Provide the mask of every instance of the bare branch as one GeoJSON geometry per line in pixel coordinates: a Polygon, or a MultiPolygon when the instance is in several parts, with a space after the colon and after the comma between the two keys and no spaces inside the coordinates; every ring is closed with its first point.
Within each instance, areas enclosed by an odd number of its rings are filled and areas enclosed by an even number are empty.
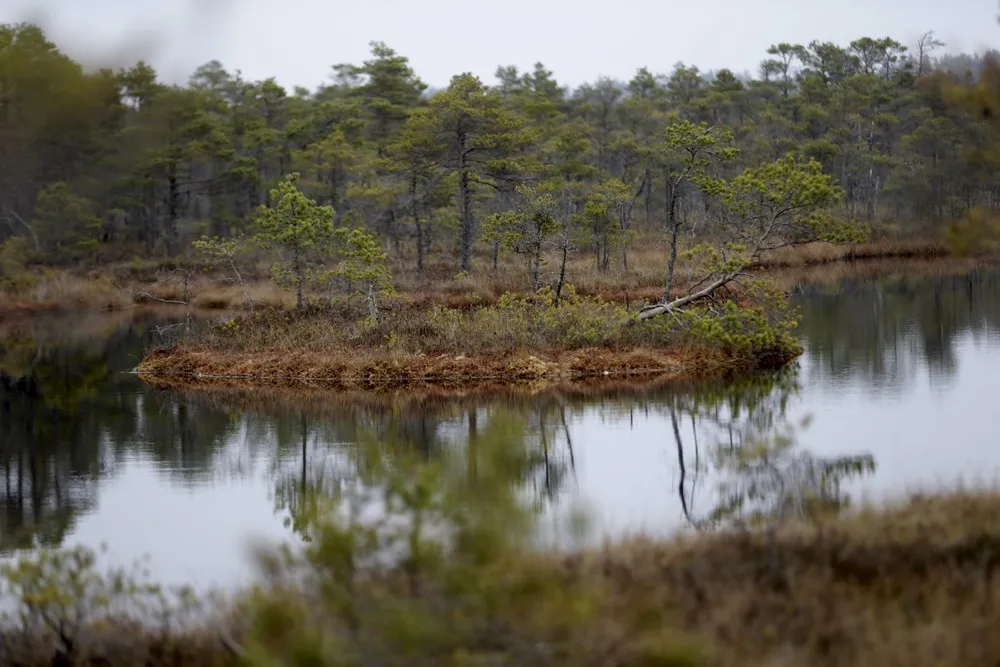
{"type": "Polygon", "coordinates": [[[39,241],[36,233],[31,224],[29,223],[21,216],[9,206],[4,208],[7,214],[5,218],[12,230],[15,230],[13,223],[16,222],[20,224],[28,233],[31,236],[35,250],[39,251],[41,250],[39,241]]]}

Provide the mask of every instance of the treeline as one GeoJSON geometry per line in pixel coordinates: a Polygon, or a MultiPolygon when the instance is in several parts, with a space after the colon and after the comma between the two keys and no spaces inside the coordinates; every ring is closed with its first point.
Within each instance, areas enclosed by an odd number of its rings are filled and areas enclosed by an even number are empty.
{"type": "Polygon", "coordinates": [[[531,243],[546,235],[524,233],[538,207],[573,221],[573,238],[560,246],[592,252],[600,268],[628,260],[627,239],[643,228],[711,234],[719,203],[705,195],[704,178],[732,179],[745,169],[784,158],[815,159],[843,192],[838,205],[843,218],[910,229],[949,222],[975,207],[1000,207],[995,127],[949,98],[951,88],[972,85],[984,66],[982,57],[934,57],[944,45],[928,33],[913,50],[891,39],[860,38],[845,46],[822,42],[772,45],[756,79],[724,69],[709,74],[680,62],[666,75],[642,67],[628,83],[605,78],[569,91],[539,62],[530,73],[499,66],[492,84],[469,74],[457,74],[446,89],[431,94],[403,56],[377,42],[364,63],[335,65],[331,82],[315,89],[286,90],[272,79],[250,82],[214,61],[199,67],[186,86],[166,85],[145,62],[119,71],[88,71],[64,54],[35,25],[0,25],[0,243],[15,239],[20,253],[50,264],[121,258],[182,256],[201,235],[228,237],[244,231],[251,215],[280,180],[294,171],[305,194],[335,209],[337,225],[364,226],[384,237],[392,250],[421,270],[432,246],[454,252],[461,270],[470,270],[477,246],[495,256],[504,245],[532,255],[531,243]]]}

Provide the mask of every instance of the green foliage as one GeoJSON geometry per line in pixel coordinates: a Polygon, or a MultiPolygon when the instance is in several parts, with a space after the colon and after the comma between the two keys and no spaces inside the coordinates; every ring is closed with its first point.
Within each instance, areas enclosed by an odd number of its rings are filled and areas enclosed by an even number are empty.
{"type": "Polygon", "coordinates": [[[398,134],[409,115],[421,103],[421,96],[427,87],[414,73],[407,58],[398,54],[383,42],[370,42],[372,58],[358,66],[346,64],[334,66],[339,75],[357,85],[349,91],[359,98],[361,109],[367,121],[364,126],[369,137],[375,144],[379,154],[383,154],[390,143],[398,134]]]}
{"type": "Polygon", "coordinates": [[[484,86],[479,79],[468,73],[453,78],[449,87],[432,98],[427,108],[415,112],[408,119],[400,141],[406,153],[424,157],[439,173],[457,173],[459,190],[456,202],[460,223],[460,261],[462,270],[469,270],[473,237],[473,185],[479,183],[497,186],[524,173],[531,166],[520,155],[533,141],[533,135],[525,129],[522,119],[508,109],[499,93],[484,86]]]}
{"type": "Polygon", "coordinates": [[[243,257],[248,251],[250,242],[244,237],[240,235],[226,239],[204,236],[192,244],[202,261],[209,267],[221,266],[230,271],[234,280],[241,287],[245,307],[252,313],[254,306],[253,301],[246,288],[240,268],[240,264],[243,257]]]}
{"type": "Polygon", "coordinates": [[[17,236],[9,239],[0,245],[0,286],[4,289],[15,293],[31,287],[37,282],[36,276],[30,271],[26,265],[31,255],[28,238],[21,236],[17,236]]]}
{"type": "Polygon", "coordinates": [[[958,256],[966,256],[985,255],[996,252],[1000,246],[1000,221],[992,212],[981,209],[976,209],[969,212],[965,217],[950,224],[945,231],[945,240],[950,252],[958,256]]]}
{"type": "Polygon", "coordinates": [[[516,208],[488,217],[483,226],[483,239],[489,241],[496,241],[506,248],[526,257],[536,291],[541,288],[541,267],[544,261],[543,254],[551,238],[562,228],[555,214],[556,200],[551,194],[541,193],[535,188],[528,186],[518,186],[518,204],[516,208]]]}
{"type": "Polygon", "coordinates": [[[326,218],[387,238],[397,263],[414,256],[420,277],[430,258],[454,251],[460,271],[469,272],[480,242],[497,243],[494,221],[512,229],[525,212],[514,188],[527,182],[554,199],[560,231],[533,263],[539,267],[550,253],[560,253],[559,284],[565,283],[565,258],[577,249],[593,251],[599,270],[609,270],[615,250],[627,269],[632,233],[664,228],[670,233],[664,298],[671,296],[681,229],[690,230],[694,242],[741,242],[752,255],[754,245],[721,219],[759,194],[779,204],[788,194],[750,181],[783,176],[764,172],[791,168],[775,157],[791,153],[806,160],[785,186],[816,198],[816,216],[784,217],[783,244],[810,237],[856,243],[861,228],[890,224],[903,231],[941,230],[973,209],[992,206],[998,164],[997,66],[989,57],[946,56],[930,34],[914,52],[890,38],[859,37],[848,44],[778,42],[768,48],[757,79],[742,81],[727,68],[709,74],[682,62],[667,73],[640,68],[625,88],[605,77],[569,90],[540,62],[524,73],[513,66],[498,67],[496,87],[466,73],[454,76],[446,89],[430,94],[408,59],[383,42],[372,42],[367,60],[335,65],[331,82],[313,89],[286,90],[272,79],[251,81],[213,61],[199,67],[185,86],[168,85],[143,61],[113,71],[88,71],[59,50],[36,25],[0,25],[0,55],[8,112],[0,122],[5,144],[0,173],[9,174],[0,188],[0,243],[10,236],[26,236],[43,263],[161,255],[176,259],[202,234],[223,239],[252,232],[246,224],[262,204],[275,213],[262,234],[280,280],[297,288],[324,287],[329,267],[322,259],[326,218]],[[284,188],[289,170],[302,174],[295,184],[315,206],[296,225],[272,224],[281,217],[271,190],[284,188]],[[804,180],[814,159],[842,194],[827,201],[804,180]]]}
{"type": "Polygon", "coordinates": [[[92,213],[95,204],[89,200],[74,194],[66,183],[58,182],[47,186],[38,192],[32,227],[43,249],[53,258],[79,259],[92,254],[97,247],[101,224],[100,218],[92,213]]]}
{"type": "Polygon", "coordinates": [[[158,586],[143,583],[125,569],[114,569],[105,575],[96,568],[97,554],[89,549],[76,548],[65,550],[40,550],[37,555],[23,557],[0,568],[5,588],[4,593],[12,596],[22,605],[19,612],[21,623],[28,625],[41,623],[58,635],[63,642],[70,642],[85,624],[107,616],[119,605],[139,603],[148,599],[158,601],[161,592],[158,586]]]}
{"type": "Polygon", "coordinates": [[[149,574],[138,561],[132,567],[104,566],[99,561],[108,556],[106,548],[95,550],[79,547],[44,547],[9,559],[0,569],[0,585],[6,604],[0,619],[4,635],[3,654],[5,662],[22,665],[175,664],[218,665],[232,664],[232,655],[219,643],[217,632],[226,630],[220,626],[206,631],[207,625],[217,623],[220,617],[208,615],[221,610],[218,598],[196,596],[190,587],[166,588],[152,582],[149,574]]]}
{"type": "Polygon", "coordinates": [[[833,242],[859,242],[866,238],[864,230],[856,224],[842,222],[832,216],[828,210],[841,199],[842,192],[832,177],[824,173],[821,164],[815,160],[801,161],[790,155],[782,159],[745,170],[730,182],[714,181],[707,185],[708,190],[721,198],[731,214],[726,223],[731,240],[746,246],[750,259],[755,259],[764,251],[821,240],[833,242]]]}
{"type": "Polygon", "coordinates": [[[710,126],[704,122],[696,124],[686,120],[666,125],[663,131],[662,142],[657,149],[657,157],[667,170],[672,187],[677,187],[682,183],[689,180],[699,185],[706,177],[713,162],[727,162],[736,158],[739,152],[737,148],[731,145],[733,138],[732,132],[724,128],[720,129],[710,126]]]}
{"type": "Polygon", "coordinates": [[[359,290],[367,299],[370,318],[376,318],[378,309],[377,298],[395,295],[391,274],[385,263],[386,255],[377,239],[363,229],[340,228],[335,231],[334,235],[338,243],[338,252],[340,259],[330,272],[332,276],[344,281],[350,286],[359,286],[359,290]]]}
{"type": "Polygon", "coordinates": [[[627,246],[635,232],[629,228],[631,212],[634,202],[633,193],[630,187],[618,179],[610,179],[598,184],[595,189],[585,200],[580,218],[584,239],[597,244],[605,250],[599,262],[599,268],[607,270],[610,259],[610,250],[627,246]]]}
{"type": "Polygon", "coordinates": [[[316,205],[315,201],[305,196],[297,186],[299,174],[290,174],[275,188],[270,191],[271,205],[258,207],[255,221],[256,233],[255,239],[264,247],[275,247],[293,252],[301,252],[320,247],[331,237],[333,229],[333,211],[331,207],[316,205]]]}
{"type": "Polygon", "coordinates": [[[334,210],[328,206],[321,206],[301,192],[296,185],[299,175],[291,174],[271,192],[272,206],[259,208],[254,240],[264,248],[276,248],[286,255],[285,263],[275,266],[274,273],[276,280],[293,284],[297,292],[297,308],[304,307],[304,288],[307,281],[327,282],[332,278],[341,279],[353,290],[360,283],[362,292],[368,298],[372,318],[377,314],[376,296],[392,294],[391,276],[385,265],[386,256],[375,237],[362,229],[342,227],[334,229],[334,210]],[[335,252],[339,253],[339,263],[331,268],[326,267],[328,260],[335,252]]]}
{"type": "Polygon", "coordinates": [[[752,358],[762,365],[778,365],[802,352],[802,347],[793,334],[795,322],[789,315],[776,320],[759,307],[750,308],[742,307],[731,301],[726,301],[717,309],[704,311],[689,310],[678,316],[691,339],[710,349],[718,349],[735,357],[752,358]]]}
{"type": "Polygon", "coordinates": [[[388,296],[394,293],[391,276],[385,265],[386,254],[375,237],[361,229],[340,228],[334,233],[341,247],[340,253],[342,260],[333,270],[334,274],[351,283],[361,282],[367,286],[371,286],[381,295],[388,296]]]}
{"type": "MultiPolygon", "coordinates": [[[[719,351],[736,359],[744,359],[761,366],[779,366],[799,355],[804,350],[795,335],[798,313],[791,306],[786,295],[765,281],[744,280],[736,295],[730,292],[722,299],[718,293],[710,297],[710,305],[674,311],[669,319],[643,323],[644,327],[671,332],[678,345],[719,351]]],[[[705,261],[714,267],[708,275],[726,275],[743,264],[741,259],[729,260],[731,267],[711,252],[705,261]]]]}
{"type": "Polygon", "coordinates": [[[359,477],[331,493],[304,489],[313,500],[297,503],[292,524],[307,539],[300,555],[286,548],[260,554],[269,583],[256,594],[248,645],[251,665],[441,665],[604,664],[611,659],[624,664],[698,664],[701,656],[679,640],[671,647],[659,625],[652,638],[644,627],[623,625],[623,635],[604,634],[607,593],[599,579],[575,576],[571,569],[556,567],[548,556],[530,551],[534,511],[510,482],[531,468],[530,452],[525,446],[523,425],[501,414],[492,416],[468,453],[429,460],[397,452],[389,460],[383,447],[363,441],[355,453],[359,477]],[[646,659],[633,660],[633,651],[646,659]]]}
{"type": "Polygon", "coordinates": [[[204,236],[200,239],[195,241],[191,244],[202,256],[205,262],[211,264],[219,263],[227,265],[238,260],[243,252],[247,251],[247,241],[239,236],[226,239],[204,236]]]}
{"type": "Polygon", "coordinates": [[[37,633],[35,638],[55,654],[72,659],[80,654],[86,643],[87,633],[126,618],[139,619],[144,616],[151,618],[166,607],[166,596],[159,586],[151,583],[139,572],[121,568],[110,568],[104,573],[97,566],[97,553],[89,549],[79,547],[59,550],[44,549],[0,566],[3,593],[16,602],[15,610],[4,617],[6,623],[37,633]]]}

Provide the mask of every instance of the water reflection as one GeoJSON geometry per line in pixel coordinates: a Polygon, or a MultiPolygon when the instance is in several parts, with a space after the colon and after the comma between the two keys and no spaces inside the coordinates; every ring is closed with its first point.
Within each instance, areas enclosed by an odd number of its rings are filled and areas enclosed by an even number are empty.
{"type": "Polygon", "coordinates": [[[905,275],[891,279],[848,280],[836,286],[811,286],[796,288],[794,300],[802,312],[798,333],[808,350],[803,363],[813,382],[834,390],[850,386],[868,386],[872,394],[897,396],[915,383],[919,374],[926,372],[936,387],[945,387],[955,379],[959,359],[958,344],[964,337],[995,343],[1000,326],[1000,285],[994,270],[975,269],[959,275],[905,275]]]}
{"type": "Polygon", "coordinates": [[[997,412],[981,406],[1000,367],[1000,292],[994,272],[974,271],[967,275],[847,282],[837,289],[805,287],[797,292],[807,353],[796,367],[733,382],[587,386],[471,397],[289,394],[279,398],[248,391],[187,392],[150,388],[128,373],[155,335],[178,316],[153,313],[107,315],[89,320],[29,320],[0,327],[0,454],[5,476],[0,504],[0,554],[40,544],[106,540],[127,558],[149,552],[167,579],[230,577],[249,530],[283,536],[282,520],[317,488],[335,491],[351,481],[373,451],[387,460],[407,455],[440,462],[473,493],[497,486],[482,476],[503,471],[510,489],[532,502],[557,542],[575,543],[638,530],[665,532],[688,526],[704,529],[840,511],[861,490],[926,480],[923,465],[948,476],[997,469],[1000,454],[983,445],[999,426],[997,412]],[[587,534],[574,522],[581,507],[593,518],[587,534]],[[932,382],[936,397],[927,400],[920,382],[932,382]],[[963,438],[940,442],[960,424],[963,438]],[[800,428],[804,415],[815,417],[809,429],[800,428]],[[871,399],[894,398],[892,408],[871,399]]]}

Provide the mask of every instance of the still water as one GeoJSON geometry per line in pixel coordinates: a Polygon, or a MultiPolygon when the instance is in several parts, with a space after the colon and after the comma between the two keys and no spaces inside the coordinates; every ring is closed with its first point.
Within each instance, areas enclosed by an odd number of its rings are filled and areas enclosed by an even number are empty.
{"type": "Polygon", "coordinates": [[[281,503],[298,484],[350,477],[350,450],[362,441],[458,461],[461,469],[474,475],[477,447],[496,440],[529,453],[530,464],[512,481],[541,509],[546,539],[572,545],[637,531],[661,533],[690,527],[805,511],[957,485],[994,484],[1000,467],[1000,411],[996,397],[1000,372],[1000,274],[983,269],[961,274],[843,282],[836,286],[804,286],[795,291],[806,354],[785,372],[727,383],[647,384],[448,399],[396,395],[380,400],[337,395],[273,398],[250,392],[183,393],[152,389],[128,373],[150,343],[170,333],[177,314],[145,312],[0,322],[0,367],[11,377],[34,377],[35,389],[8,385],[0,391],[0,557],[39,545],[107,544],[115,561],[128,562],[147,555],[155,578],[166,583],[228,585],[250,577],[249,541],[290,537],[281,503]]]}

